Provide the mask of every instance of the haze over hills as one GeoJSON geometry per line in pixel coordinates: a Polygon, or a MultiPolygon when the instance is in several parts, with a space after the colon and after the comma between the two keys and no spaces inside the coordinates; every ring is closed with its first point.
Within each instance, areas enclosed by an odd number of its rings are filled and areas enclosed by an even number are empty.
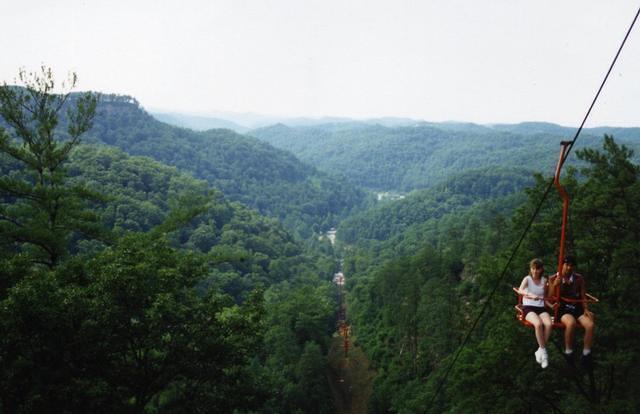
{"type": "Polygon", "coordinates": [[[207,117],[195,115],[189,115],[174,113],[153,112],[152,115],[158,120],[168,124],[184,128],[188,128],[197,131],[204,131],[210,129],[229,129],[239,133],[246,133],[250,128],[225,119],[211,117],[207,117]]]}
{"type": "MultiPolygon", "coordinates": [[[[451,131],[485,132],[506,131],[526,135],[542,133],[564,134],[569,140],[575,133],[576,127],[565,126],[547,122],[537,121],[525,121],[513,124],[495,123],[482,124],[460,121],[451,121],[435,122],[422,119],[390,116],[370,118],[355,118],[335,116],[305,117],[292,117],[224,111],[212,111],[208,113],[183,113],[178,111],[164,110],[151,108],[147,111],[157,119],[172,125],[198,130],[203,130],[215,128],[227,128],[241,133],[278,124],[283,124],[290,127],[316,126],[327,124],[356,124],[379,125],[387,127],[398,127],[423,125],[451,131]]],[[[587,128],[583,131],[598,135],[606,132],[617,136],[619,132],[632,132],[637,133],[639,128],[635,127],[621,127],[599,126],[587,128]]]]}
{"type": "Polygon", "coordinates": [[[286,117],[248,113],[239,113],[223,111],[214,111],[208,114],[188,114],[177,112],[152,109],[148,112],[159,120],[175,126],[189,128],[195,130],[204,130],[214,128],[224,128],[231,129],[240,133],[244,133],[250,130],[280,123],[295,126],[303,126],[330,123],[352,122],[354,120],[343,117],[321,117],[317,118],[307,117],[286,117]]]}
{"type": "MultiPolygon", "coordinates": [[[[277,124],[283,124],[289,126],[311,126],[327,124],[339,124],[362,123],[391,127],[400,126],[409,126],[421,124],[432,124],[426,121],[418,119],[391,116],[363,119],[358,119],[346,117],[329,116],[315,117],[293,117],[266,115],[250,113],[240,113],[224,111],[216,111],[206,114],[193,114],[150,108],[149,113],[160,121],[176,126],[198,130],[204,130],[214,128],[228,128],[240,133],[277,124]]],[[[464,124],[457,122],[451,122],[451,124],[464,124]]],[[[449,123],[438,123],[443,126],[449,123]]],[[[480,125],[468,124],[480,127],[480,125]]]]}

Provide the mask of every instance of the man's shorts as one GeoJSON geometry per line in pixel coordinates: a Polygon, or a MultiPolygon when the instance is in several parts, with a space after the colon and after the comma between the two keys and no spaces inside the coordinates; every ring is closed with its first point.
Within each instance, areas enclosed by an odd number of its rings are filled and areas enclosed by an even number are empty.
{"type": "Polygon", "coordinates": [[[581,303],[561,303],[559,311],[560,318],[565,314],[569,314],[573,316],[576,320],[585,313],[581,303]]]}

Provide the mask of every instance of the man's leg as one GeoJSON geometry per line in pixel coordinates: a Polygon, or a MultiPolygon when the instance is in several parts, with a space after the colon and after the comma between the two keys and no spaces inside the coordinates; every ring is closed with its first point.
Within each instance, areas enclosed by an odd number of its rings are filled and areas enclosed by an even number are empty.
{"type": "Polygon", "coordinates": [[[569,313],[562,315],[561,320],[565,327],[565,353],[570,354],[573,350],[573,345],[575,329],[577,324],[575,317],[569,313]]]}

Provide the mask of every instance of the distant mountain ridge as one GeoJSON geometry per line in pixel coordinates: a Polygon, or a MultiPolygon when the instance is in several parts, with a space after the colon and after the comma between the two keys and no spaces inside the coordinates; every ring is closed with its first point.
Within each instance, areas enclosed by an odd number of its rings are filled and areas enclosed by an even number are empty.
{"type": "MultiPolygon", "coordinates": [[[[363,122],[337,123],[302,127],[294,127],[281,124],[254,130],[247,133],[277,147],[289,150],[301,159],[322,170],[342,173],[359,186],[378,191],[399,191],[404,192],[431,187],[444,180],[470,170],[491,167],[515,167],[528,172],[552,170],[558,155],[559,141],[572,139],[575,129],[548,123],[530,123],[486,126],[469,123],[432,123],[424,122],[409,126],[397,126],[391,127],[363,122]]],[[[616,140],[636,150],[640,149],[640,128],[615,128],[600,127],[583,130],[580,140],[576,144],[576,148],[599,146],[604,134],[612,134],[616,140]]]]}
{"type": "Polygon", "coordinates": [[[152,113],[153,116],[160,121],[175,126],[192,129],[196,131],[203,131],[211,129],[229,129],[239,133],[247,132],[249,128],[224,119],[200,116],[192,115],[187,115],[175,113],[152,113]]]}
{"type": "Polygon", "coordinates": [[[157,110],[153,110],[149,113],[159,120],[171,125],[200,131],[215,128],[224,128],[233,130],[240,133],[244,133],[252,129],[283,123],[292,126],[306,126],[331,123],[344,123],[353,122],[351,118],[337,117],[321,117],[317,118],[307,117],[284,117],[247,113],[221,112],[213,112],[207,115],[199,114],[188,114],[176,112],[169,112],[157,110]]]}
{"type": "MultiPolygon", "coordinates": [[[[542,121],[525,121],[513,124],[499,123],[480,124],[471,122],[459,121],[446,121],[436,122],[415,118],[390,116],[367,118],[356,118],[332,116],[308,117],[292,117],[223,111],[213,111],[207,114],[196,114],[156,109],[147,111],[157,119],[172,125],[197,130],[203,130],[215,128],[222,128],[231,129],[237,132],[244,133],[248,131],[281,124],[291,127],[320,126],[328,124],[357,124],[378,125],[388,127],[400,127],[425,125],[445,130],[487,132],[503,131],[512,132],[528,135],[539,133],[566,133],[569,139],[575,134],[576,128],[542,121]]],[[[621,132],[640,129],[636,127],[612,127],[607,125],[587,128],[584,130],[593,133],[612,131],[621,132]]]]}

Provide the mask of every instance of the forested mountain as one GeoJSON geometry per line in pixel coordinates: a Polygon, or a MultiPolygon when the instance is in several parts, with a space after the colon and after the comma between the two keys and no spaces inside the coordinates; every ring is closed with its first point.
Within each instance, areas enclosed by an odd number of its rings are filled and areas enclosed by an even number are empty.
{"type": "MultiPolygon", "coordinates": [[[[549,182],[539,176],[524,198],[515,195],[505,210],[505,198],[489,199],[466,209],[450,208],[438,217],[398,229],[392,238],[384,241],[355,239],[347,251],[345,263],[349,291],[350,321],[358,342],[367,353],[377,373],[369,408],[371,412],[495,412],[500,413],[545,411],[566,412],[635,412],[640,408],[638,371],[640,344],[628,333],[640,326],[638,314],[628,311],[640,291],[634,276],[640,263],[640,221],[635,213],[640,207],[640,167],[632,161],[632,152],[607,137],[600,149],[588,148],[577,153],[584,164],[580,171],[569,171],[564,181],[572,198],[568,250],[578,257],[578,270],[586,276],[588,290],[601,300],[590,307],[596,314],[595,367],[592,377],[577,357],[574,368],[562,356],[562,331],[556,330],[549,347],[550,367],[543,371],[533,358],[533,351],[537,348],[532,330],[522,327],[515,319],[513,306],[516,298],[510,287],[518,285],[527,271],[529,259],[541,257],[547,265],[547,272],[554,272],[559,234],[561,203],[555,192],[550,195],[502,280],[500,274],[549,182]],[[459,346],[478,316],[479,322],[444,383],[445,375],[459,346]],[[486,304],[488,309],[481,315],[480,310],[486,304]]],[[[385,215],[371,214],[368,228],[385,227],[385,215]]],[[[581,349],[582,332],[578,331],[577,350],[581,349]]],[[[446,203],[459,201],[450,197],[446,203]]]]}
{"type": "MultiPolygon", "coordinates": [[[[105,195],[104,199],[93,201],[93,210],[111,235],[102,242],[78,236],[71,240],[69,257],[50,274],[29,267],[25,257],[1,254],[4,265],[2,289],[4,348],[20,345],[39,347],[39,351],[10,351],[3,359],[1,379],[3,387],[1,408],[19,412],[55,406],[77,411],[98,407],[119,411],[128,407],[127,399],[135,396],[135,404],[162,409],[182,403],[188,412],[204,405],[222,410],[260,408],[268,412],[280,412],[310,404],[325,412],[330,406],[326,381],[315,382],[311,377],[324,378],[324,360],[335,314],[334,289],[330,282],[336,264],[335,257],[304,249],[273,219],[265,218],[239,204],[226,201],[221,193],[210,190],[210,185],[146,157],[132,157],[113,147],[83,145],[72,151],[68,165],[69,185],[105,195]],[[37,368],[44,388],[31,387],[20,391],[20,377],[37,368]],[[48,363],[37,359],[58,351],[66,356],[48,363]],[[43,343],[40,335],[51,335],[55,340],[43,343]],[[190,392],[202,393],[196,400],[188,396],[190,392]],[[75,319],[78,328],[64,325],[75,319]],[[140,361],[134,357],[151,353],[140,361]],[[231,393],[245,397],[229,399],[231,393]],[[75,343],[72,354],[67,343],[75,343]],[[312,392],[315,398],[300,397],[312,392]],[[29,320],[23,319],[28,306],[29,320]]],[[[10,164],[3,161],[3,174],[10,164]]]]}
{"type": "Polygon", "coordinates": [[[250,137],[239,135],[231,131],[218,129],[200,132],[175,127],[159,122],[141,108],[133,98],[118,96],[103,96],[98,106],[93,128],[83,138],[85,142],[102,143],[118,147],[130,154],[147,156],[189,172],[198,178],[205,179],[214,187],[222,191],[229,199],[240,202],[269,216],[280,218],[285,226],[305,238],[309,237],[312,230],[319,231],[335,225],[338,219],[360,204],[365,195],[344,179],[330,176],[302,163],[288,152],[283,151],[250,137]]]}
{"type": "Polygon", "coordinates": [[[337,263],[328,242],[299,243],[274,218],[266,218],[238,203],[229,201],[209,184],[147,157],[133,157],[118,149],[102,145],[79,145],[78,138],[91,128],[96,102],[94,94],[84,94],[71,105],[64,134],[57,134],[58,116],[66,97],[49,94],[50,71],[31,82],[28,92],[0,86],[0,113],[8,128],[0,128],[0,347],[0,411],[15,413],[52,412],[164,412],[171,413],[216,412],[330,412],[332,405],[326,380],[326,356],[336,314],[335,287],[329,282],[337,263]]]}
{"type": "MultiPolygon", "coordinates": [[[[408,126],[388,127],[367,123],[354,122],[303,127],[292,127],[281,124],[251,131],[249,135],[257,137],[277,147],[289,149],[302,160],[322,170],[343,174],[357,184],[370,189],[381,191],[407,192],[416,189],[432,187],[445,179],[472,169],[479,169],[497,166],[518,168],[528,172],[547,171],[553,168],[559,150],[558,142],[572,138],[576,130],[546,123],[530,123],[514,125],[485,126],[461,123],[420,123],[408,126]]],[[[595,128],[584,131],[575,149],[597,145],[603,133],[615,133],[621,143],[626,143],[632,148],[640,148],[640,130],[636,128],[595,128]]]]}

